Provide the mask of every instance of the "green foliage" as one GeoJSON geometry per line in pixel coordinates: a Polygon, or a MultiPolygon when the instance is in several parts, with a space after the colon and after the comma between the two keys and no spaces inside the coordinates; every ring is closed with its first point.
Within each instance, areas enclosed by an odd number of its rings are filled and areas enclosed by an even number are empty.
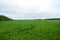
{"type": "Polygon", "coordinates": [[[1,15],[0,16],[0,21],[4,21],[13,20],[5,16],[1,15]]]}
{"type": "Polygon", "coordinates": [[[13,21],[1,21],[0,24],[0,40],[60,40],[60,20],[20,20],[16,21],[17,20],[13,21]]]}

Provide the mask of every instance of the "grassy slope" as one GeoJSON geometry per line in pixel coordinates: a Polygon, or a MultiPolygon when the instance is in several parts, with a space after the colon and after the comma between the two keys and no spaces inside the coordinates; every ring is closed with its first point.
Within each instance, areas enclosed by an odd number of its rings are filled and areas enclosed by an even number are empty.
{"type": "Polygon", "coordinates": [[[60,20],[27,20],[23,21],[25,20],[22,20],[18,21],[0,21],[0,40],[60,40],[60,20]]]}

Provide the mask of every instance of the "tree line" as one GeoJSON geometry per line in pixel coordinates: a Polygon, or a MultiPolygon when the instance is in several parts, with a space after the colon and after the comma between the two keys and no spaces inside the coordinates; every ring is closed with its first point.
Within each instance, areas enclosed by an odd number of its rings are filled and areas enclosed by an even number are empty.
{"type": "Polygon", "coordinates": [[[0,21],[4,21],[13,20],[13,19],[6,17],[8,16],[0,15],[0,21]]]}

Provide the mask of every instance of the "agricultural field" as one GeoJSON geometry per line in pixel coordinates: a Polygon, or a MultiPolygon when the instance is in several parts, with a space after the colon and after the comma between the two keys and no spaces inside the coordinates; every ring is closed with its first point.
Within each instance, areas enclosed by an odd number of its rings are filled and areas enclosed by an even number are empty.
{"type": "Polygon", "coordinates": [[[0,21],[0,40],[60,40],[60,20],[13,20],[15,21],[11,20],[13,21],[0,21]]]}

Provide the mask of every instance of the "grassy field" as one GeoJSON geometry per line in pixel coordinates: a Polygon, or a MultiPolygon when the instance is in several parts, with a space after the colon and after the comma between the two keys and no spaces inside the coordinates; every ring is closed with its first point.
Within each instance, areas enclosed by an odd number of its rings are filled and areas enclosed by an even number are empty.
{"type": "Polygon", "coordinates": [[[14,21],[0,21],[0,40],[60,40],[60,20],[16,20],[14,21]]]}

